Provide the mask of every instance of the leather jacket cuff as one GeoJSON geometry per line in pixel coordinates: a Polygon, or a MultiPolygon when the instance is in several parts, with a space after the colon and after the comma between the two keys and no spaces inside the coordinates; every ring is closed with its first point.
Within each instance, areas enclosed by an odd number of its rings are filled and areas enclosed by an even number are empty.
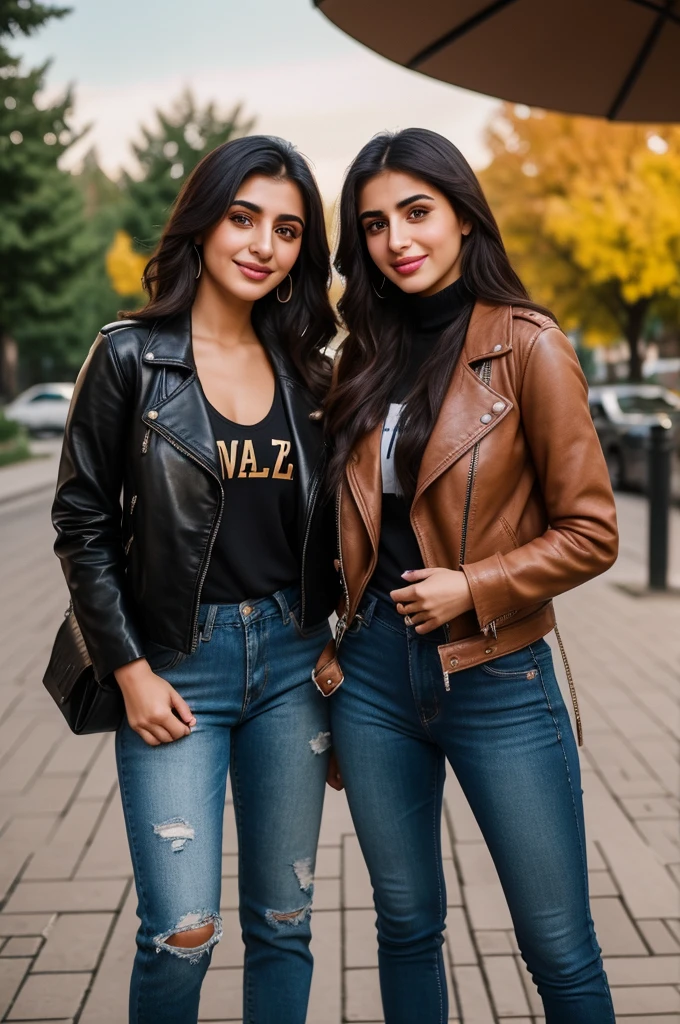
{"type": "Polygon", "coordinates": [[[514,610],[512,596],[506,575],[504,571],[500,555],[496,553],[477,562],[464,564],[460,567],[466,576],[472,597],[475,613],[481,630],[500,617],[514,610]]]}

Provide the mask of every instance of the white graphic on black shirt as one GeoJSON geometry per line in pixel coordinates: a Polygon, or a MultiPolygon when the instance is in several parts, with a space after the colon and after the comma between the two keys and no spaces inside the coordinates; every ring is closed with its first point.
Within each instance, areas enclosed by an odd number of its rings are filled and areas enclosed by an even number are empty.
{"type": "Polygon", "coordinates": [[[396,403],[391,403],[384,423],[381,438],[382,493],[399,495],[402,493],[395,470],[395,453],[399,424],[399,420],[404,404],[396,403]]]}

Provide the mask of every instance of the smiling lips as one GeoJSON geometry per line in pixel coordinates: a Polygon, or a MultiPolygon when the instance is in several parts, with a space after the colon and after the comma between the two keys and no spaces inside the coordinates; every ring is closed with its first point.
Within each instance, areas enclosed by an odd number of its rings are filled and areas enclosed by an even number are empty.
{"type": "Polygon", "coordinates": [[[393,268],[399,273],[403,275],[411,274],[417,271],[424,263],[427,258],[426,254],[421,256],[407,257],[399,260],[392,264],[393,268]]]}
{"type": "Polygon", "coordinates": [[[259,264],[234,261],[243,274],[249,279],[257,281],[261,281],[267,278],[273,271],[266,267],[259,264]]]}

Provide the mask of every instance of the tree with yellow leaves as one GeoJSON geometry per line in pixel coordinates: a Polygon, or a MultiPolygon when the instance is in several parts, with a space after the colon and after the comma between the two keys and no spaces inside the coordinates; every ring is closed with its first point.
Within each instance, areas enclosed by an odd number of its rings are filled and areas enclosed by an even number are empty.
{"type": "Polygon", "coordinates": [[[618,124],[504,105],[501,115],[488,126],[487,139],[493,161],[480,177],[513,261],[535,299],[555,310],[565,328],[578,328],[610,339],[624,335],[630,350],[630,379],[640,381],[645,327],[653,306],[680,300],[680,127],[618,124]]]}
{"type": "Polygon", "coordinates": [[[139,296],[142,292],[141,277],[149,258],[134,252],[132,244],[132,240],[129,234],[123,230],[116,230],[112,244],[106,253],[106,268],[112,287],[118,295],[126,297],[139,296]]]}

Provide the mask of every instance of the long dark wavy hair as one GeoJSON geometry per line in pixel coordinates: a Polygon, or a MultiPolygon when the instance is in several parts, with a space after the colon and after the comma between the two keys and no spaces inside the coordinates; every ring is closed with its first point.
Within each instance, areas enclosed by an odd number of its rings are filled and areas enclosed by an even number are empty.
{"type": "Polygon", "coordinates": [[[500,305],[512,305],[549,313],[545,308],[532,303],[520,279],[511,266],[495,220],[475,174],[459,150],[449,140],[430,130],[411,128],[395,133],[381,133],[364,146],[348,169],[340,200],[340,235],[335,266],[345,281],[345,292],[337,306],[349,334],[343,343],[336,380],[327,402],[326,425],[335,447],[329,468],[329,488],[339,485],[352,450],[361,437],[376,427],[385,416],[406,357],[408,341],[403,292],[381,275],[368,252],[365,232],[358,219],[358,194],[367,181],[386,170],[403,172],[428,182],[446,196],[459,219],[472,223],[472,230],[462,241],[461,272],[470,300],[443,333],[409,391],[401,417],[394,464],[404,496],[413,499],[421,459],[465,340],[472,307],[476,298],[500,305]]]}
{"type": "Polygon", "coordinates": [[[317,184],[305,160],[289,142],[273,136],[255,135],[226,142],[206,155],[188,177],[177,198],[157,249],[145,268],[142,282],[149,299],[143,308],[127,315],[146,321],[186,312],[193,305],[198,285],[196,278],[197,262],[194,239],[220,222],[234,201],[244,179],[255,174],[293,181],[301,192],[305,210],[305,222],[300,253],[291,273],[293,285],[291,301],[279,303],[274,290],[254,303],[252,315],[253,327],[263,343],[278,344],[286,351],[307,385],[319,398],[326,394],[330,376],[330,364],[323,351],[336,333],[336,319],[329,301],[330,256],[325,227],[323,206],[317,184]]]}

